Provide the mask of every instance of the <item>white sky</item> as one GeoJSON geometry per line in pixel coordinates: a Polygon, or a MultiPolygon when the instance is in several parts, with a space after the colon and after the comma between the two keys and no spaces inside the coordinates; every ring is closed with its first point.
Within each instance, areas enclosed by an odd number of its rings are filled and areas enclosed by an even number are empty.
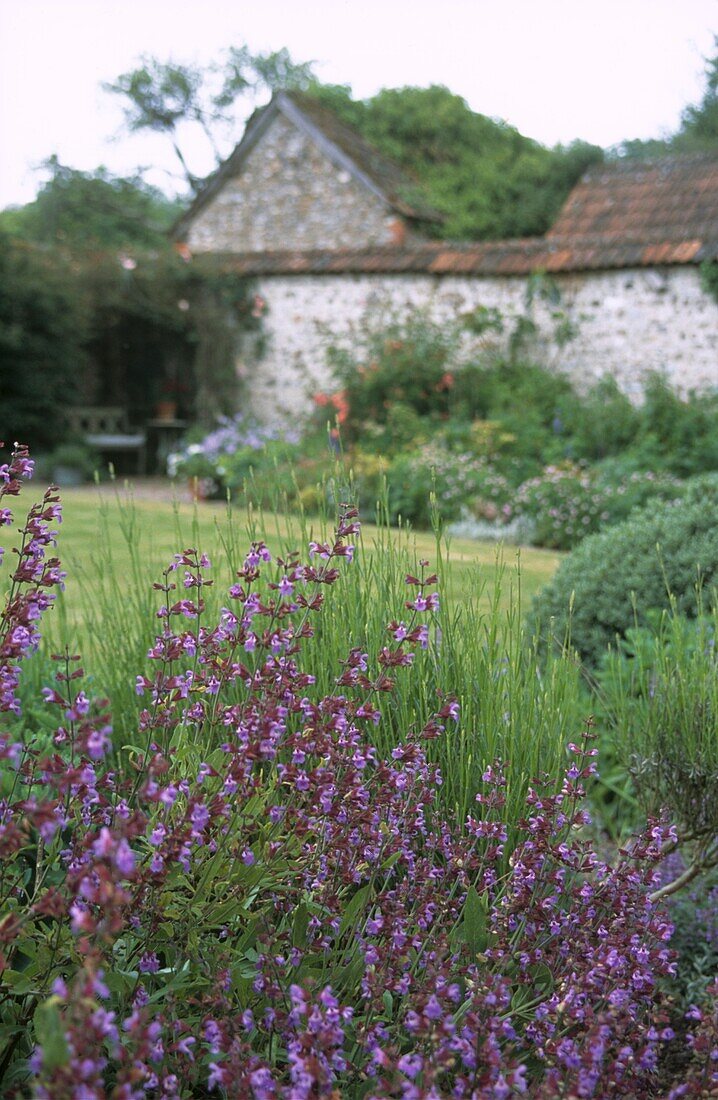
{"type": "MultiPolygon", "coordinates": [[[[204,63],[217,59],[226,46],[245,43],[254,51],[288,48],[295,61],[315,60],[318,77],[326,82],[351,84],[355,95],[364,98],[384,87],[441,83],[463,96],[475,111],[506,120],[529,136],[551,145],[579,137],[607,147],[629,137],[657,137],[676,128],[683,106],[700,98],[705,57],[713,52],[713,32],[718,33],[718,0],[465,0],[57,0],[0,0],[0,207],[32,200],[41,178],[32,168],[53,153],[71,166],[89,171],[102,163],[117,174],[130,174],[140,164],[155,166],[151,181],[168,188],[170,180],[162,170],[176,168],[163,138],[122,135],[120,102],[100,89],[100,83],[134,67],[141,54],[204,63]]],[[[190,166],[201,175],[213,167],[204,147],[197,148],[190,166]]]]}

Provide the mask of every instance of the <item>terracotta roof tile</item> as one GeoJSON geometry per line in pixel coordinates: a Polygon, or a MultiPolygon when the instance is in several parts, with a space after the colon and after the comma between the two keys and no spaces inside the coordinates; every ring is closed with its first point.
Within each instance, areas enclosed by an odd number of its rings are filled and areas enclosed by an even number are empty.
{"type": "Polygon", "coordinates": [[[718,228],[718,156],[711,154],[702,155],[669,157],[647,162],[627,160],[605,163],[589,171],[572,191],[548,234],[548,238],[601,235],[610,235],[620,239],[640,240],[644,236],[661,237],[668,242],[702,237],[718,228]]]}
{"type": "Polygon", "coordinates": [[[701,240],[690,240],[684,242],[678,246],[675,251],[675,256],[676,262],[683,263],[688,263],[696,256],[701,246],[701,240]]]}
{"type": "Polygon", "coordinates": [[[396,274],[407,273],[501,276],[523,276],[541,270],[557,273],[661,265],[699,263],[706,259],[718,260],[718,226],[711,238],[692,238],[621,239],[613,235],[557,237],[464,244],[429,242],[404,248],[302,252],[278,252],[197,255],[195,263],[248,275],[396,274]]]}
{"type": "Polygon", "coordinates": [[[439,274],[448,272],[453,273],[457,273],[471,269],[473,258],[470,252],[466,251],[453,250],[443,247],[429,262],[428,269],[433,273],[439,274]]]}
{"type": "Polygon", "coordinates": [[[545,266],[546,271],[551,272],[563,270],[571,261],[573,255],[570,249],[564,249],[548,255],[545,266]]]}

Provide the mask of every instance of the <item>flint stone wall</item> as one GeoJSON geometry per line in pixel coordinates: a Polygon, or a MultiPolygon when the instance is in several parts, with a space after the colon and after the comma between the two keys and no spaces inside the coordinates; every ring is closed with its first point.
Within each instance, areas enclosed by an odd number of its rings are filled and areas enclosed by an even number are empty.
{"type": "MultiPolygon", "coordinates": [[[[325,275],[319,276],[266,276],[257,281],[257,289],[268,305],[263,324],[267,339],[265,353],[257,359],[249,349],[239,357],[237,371],[244,380],[248,407],[265,422],[291,423],[312,411],[311,394],[333,387],[325,351],[331,340],[359,341],[363,327],[383,313],[401,315],[420,307],[436,320],[450,320],[478,306],[500,309],[510,330],[512,320],[526,314],[524,278],[410,275],[325,275]]],[[[687,267],[561,275],[554,278],[562,297],[561,308],[577,328],[577,337],[560,348],[554,338],[556,324],[544,302],[535,306],[533,316],[539,330],[531,358],[567,373],[581,390],[604,374],[611,374],[628,394],[638,401],[647,371],[662,371],[682,393],[718,387],[718,304],[702,290],[698,270],[687,267]]],[[[481,337],[477,342],[500,349],[507,335],[481,337]]]]}
{"type": "Polygon", "coordinates": [[[350,172],[336,165],[301,131],[282,115],[278,115],[262,138],[249,152],[239,175],[225,181],[221,189],[193,219],[187,235],[187,243],[193,252],[259,252],[284,249],[315,250],[385,246],[393,244],[404,231],[400,220],[380,198],[354,179],[350,172]]]}

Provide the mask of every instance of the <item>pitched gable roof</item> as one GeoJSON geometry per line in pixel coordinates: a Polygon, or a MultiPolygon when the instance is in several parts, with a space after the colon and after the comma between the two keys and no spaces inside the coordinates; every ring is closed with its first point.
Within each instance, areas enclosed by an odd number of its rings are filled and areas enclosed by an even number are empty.
{"type": "Polygon", "coordinates": [[[278,114],[282,114],[316,143],[330,160],[346,171],[399,214],[411,220],[441,222],[444,217],[417,196],[417,184],[396,165],[310,95],[298,92],[278,92],[267,105],[255,111],[248,121],[243,137],[232,153],[209,178],[188,209],[177,221],[171,232],[175,238],[182,236],[193,219],[216,195],[228,179],[239,174],[248,155],[266,132],[278,114]]]}
{"type": "Polygon", "coordinates": [[[718,155],[701,155],[668,157],[645,162],[627,160],[604,164],[590,170],[574,188],[548,234],[548,238],[594,237],[609,240],[675,245],[679,242],[716,240],[718,236],[718,155]]]}

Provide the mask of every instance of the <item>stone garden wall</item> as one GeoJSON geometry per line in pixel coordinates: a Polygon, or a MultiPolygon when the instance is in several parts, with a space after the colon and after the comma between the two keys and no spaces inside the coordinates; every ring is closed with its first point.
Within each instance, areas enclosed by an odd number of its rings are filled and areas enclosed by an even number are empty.
{"type": "MultiPolygon", "coordinates": [[[[326,361],[326,348],[333,338],[355,339],[369,318],[376,320],[382,311],[402,314],[420,306],[436,319],[449,319],[480,306],[499,309],[506,319],[506,330],[518,316],[527,314],[525,278],[410,275],[341,275],[264,276],[256,286],[268,307],[265,315],[266,349],[259,359],[249,352],[238,361],[238,371],[245,380],[249,407],[264,420],[292,421],[311,410],[311,394],[332,385],[326,361]]],[[[545,302],[533,305],[533,318],[540,329],[531,357],[568,373],[583,388],[605,373],[611,373],[626,392],[639,399],[642,379],[648,371],[664,371],[671,383],[683,392],[718,386],[718,304],[701,289],[698,269],[688,267],[656,268],[554,276],[561,295],[560,309],[575,327],[576,337],[561,347],[555,340],[557,324],[545,302]]],[[[481,342],[499,347],[507,335],[480,337],[481,342]]]]}

